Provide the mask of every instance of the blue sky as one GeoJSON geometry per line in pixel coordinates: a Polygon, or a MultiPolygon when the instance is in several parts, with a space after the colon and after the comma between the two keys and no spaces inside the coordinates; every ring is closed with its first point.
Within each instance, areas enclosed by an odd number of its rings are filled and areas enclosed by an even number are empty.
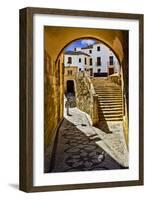
{"type": "Polygon", "coordinates": [[[96,43],[96,40],[88,39],[82,39],[78,40],[75,40],[77,41],[73,42],[66,47],[65,50],[66,51],[74,51],[74,48],[79,47],[85,47],[89,45],[91,45],[96,43]]]}

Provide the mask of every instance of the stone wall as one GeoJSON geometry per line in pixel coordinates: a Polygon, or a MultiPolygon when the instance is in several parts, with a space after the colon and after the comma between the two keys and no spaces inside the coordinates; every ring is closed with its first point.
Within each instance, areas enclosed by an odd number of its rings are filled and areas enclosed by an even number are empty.
{"type": "Polygon", "coordinates": [[[97,99],[98,99],[96,95],[92,84],[90,80],[86,74],[85,72],[80,72],[76,80],[76,95],[77,101],[76,99],[77,106],[79,109],[85,112],[90,115],[90,116],[92,120],[93,125],[97,125],[98,121],[98,103],[97,99]]]}
{"type": "Polygon", "coordinates": [[[81,110],[85,112],[90,115],[91,115],[91,98],[90,93],[87,86],[86,86],[85,82],[83,78],[78,78],[76,82],[76,87],[77,91],[76,95],[77,99],[76,98],[77,107],[81,110]]]}
{"type": "Polygon", "coordinates": [[[108,75],[108,79],[117,84],[117,85],[121,85],[121,75],[117,73],[113,74],[109,76],[108,75]]]}

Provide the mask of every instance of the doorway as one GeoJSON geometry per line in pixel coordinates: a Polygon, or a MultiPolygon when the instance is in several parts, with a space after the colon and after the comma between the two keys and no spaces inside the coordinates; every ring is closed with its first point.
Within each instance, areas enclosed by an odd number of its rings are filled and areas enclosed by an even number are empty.
{"type": "Polygon", "coordinates": [[[115,74],[114,73],[114,68],[112,67],[113,68],[109,68],[109,75],[115,74]]]}
{"type": "Polygon", "coordinates": [[[72,80],[67,80],[67,93],[73,93],[73,95],[75,91],[74,90],[74,81],[72,80]]]}

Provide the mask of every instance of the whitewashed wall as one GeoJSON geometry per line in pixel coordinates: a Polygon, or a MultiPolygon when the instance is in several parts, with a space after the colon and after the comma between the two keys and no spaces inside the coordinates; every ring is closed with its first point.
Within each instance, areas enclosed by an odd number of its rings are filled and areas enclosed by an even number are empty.
{"type": "Polygon", "coordinates": [[[85,67],[86,68],[88,66],[89,62],[89,57],[85,55],[64,55],[64,66],[69,66],[67,67],[72,66],[76,66],[80,69],[81,67],[81,71],[83,71],[85,67]],[[68,62],[68,57],[71,57],[72,58],[72,62],[70,65],[68,62]],[[85,57],[87,59],[87,63],[85,66],[85,57]],[[81,58],[81,62],[79,62],[79,58],[81,58]]]}
{"type": "Polygon", "coordinates": [[[95,73],[97,73],[98,69],[101,69],[102,74],[104,72],[106,72],[107,74],[108,70],[109,60],[109,56],[113,56],[114,58],[114,64],[115,62],[114,68],[115,66],[114,70],[115,72],[119,72],[120,68],[118,60],[115,55],[106,45],[102,44],[97,44],[93,45],[93,48],[84,49],[80,49],[78,46],[78,50],[76,47],[76,51],[82,51],[87,54],[91,56],[92,57],[92,61],[93,71],[95,73]],[[96,65],[97,61],[97,57],[101,57],[101,66],[98,66],[96,65]],[[97,47],[100,46],[100,51],[97,51],[97,47]],[[89,53],[89,50],[92,50],[92,53],[89,53]]]}

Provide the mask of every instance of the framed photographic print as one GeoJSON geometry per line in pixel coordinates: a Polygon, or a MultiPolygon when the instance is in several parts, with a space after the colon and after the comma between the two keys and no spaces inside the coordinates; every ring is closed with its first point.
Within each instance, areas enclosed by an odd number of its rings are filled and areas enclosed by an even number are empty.
{"type": "Polygon", "coordinates": [[[47,8],[29,8],[20,9],[20,190],[27,192],[54,191],[58,190],[81,189],[107,187],[113,187],[143,185],[143,14],[137,14],[101,12],[74,10],[51,9],[47,8]]]}

